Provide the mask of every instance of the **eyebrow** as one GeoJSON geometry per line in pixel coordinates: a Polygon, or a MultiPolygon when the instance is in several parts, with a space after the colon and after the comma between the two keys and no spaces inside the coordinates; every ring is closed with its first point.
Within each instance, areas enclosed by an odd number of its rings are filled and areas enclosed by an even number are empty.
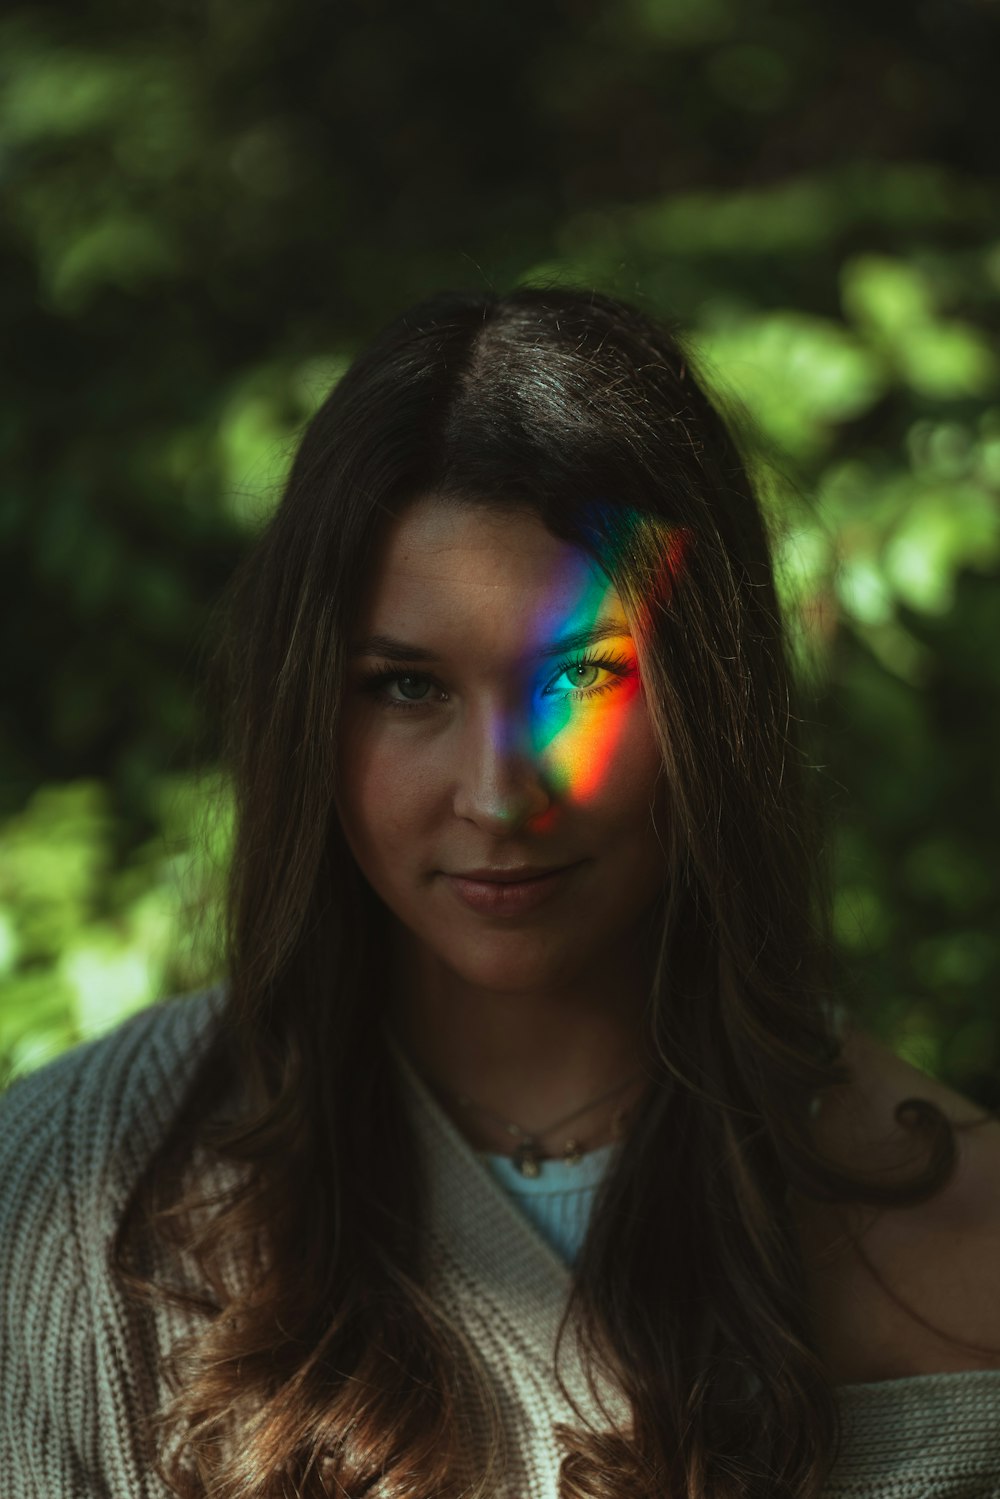
{"type": "MultiPolygon", "coordinates": [[[[546,658],[553,657],[584,649],[604,639],[629,637],[630,631],[625,623],[608,618],[600,618],[588,628],[570,634],[539,648],[534,654],[546,658]]],[[[377,634],[353,643],[348,653],[352,659],[360,656],[380,654],[396,660],[411,662],[439,662],[444,658],[425,647],[401,641],[388,636],[377,634]]]]}

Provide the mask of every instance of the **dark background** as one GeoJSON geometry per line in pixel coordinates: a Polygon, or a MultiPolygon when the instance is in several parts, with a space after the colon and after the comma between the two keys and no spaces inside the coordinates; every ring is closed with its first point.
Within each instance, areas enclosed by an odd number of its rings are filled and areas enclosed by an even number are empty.
{"type": "Polygon", "coordinates": [[[0,477],[5,666],[0,756],[0,1066],[23,1071],[144,1004],[215,977],[213,922],[227,842],[226,799],[195,687],[211,610],[236,560],[274,503],[297,433],[355,348],[401,307],[444,286],[500,288],[550,275],[624,296],[683,322],[720,396],[749,413],[785,598],[799,627],[798,664],[812,691],[811,730],[834,809],[838,931],[869,1026],[911,1059],[997,1107],[1000,1052],[997,847],[1000,702],[1000,216],[995,165],[1000,8],[991,0],[890,4],[731,0],[530,0],[307,6],[297,0],[127,5],[91,0],[8,9],[0,20],[0,314],[5,328],[0,477]]]}

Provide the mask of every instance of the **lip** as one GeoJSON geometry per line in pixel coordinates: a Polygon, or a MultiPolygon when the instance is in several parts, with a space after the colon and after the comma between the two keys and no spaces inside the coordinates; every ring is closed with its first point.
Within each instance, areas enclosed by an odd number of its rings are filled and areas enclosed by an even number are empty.
{"type": "Polygon", "coordinates": [[[521,883],[557,872],[571,866],[529,866],[525,865],[506,868],[477,867],[463,871],[454,872],[450,877],[480,882],[499,883],[521,883]]]}
{"type": "Polygon", "coordinates": [[[513,916],[536,908],[563,888],[575,869],[579,867],[579,863],[560,867],[530,879],[514,880],[507,878],[476,879],[465,876],[444,875],[446,882],[458,899],[480,914],[496,916],[513,916]]]}

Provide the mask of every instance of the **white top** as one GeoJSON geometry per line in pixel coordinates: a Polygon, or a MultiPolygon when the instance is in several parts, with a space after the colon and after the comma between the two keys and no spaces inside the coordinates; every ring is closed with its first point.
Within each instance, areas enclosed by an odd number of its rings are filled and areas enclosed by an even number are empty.
{"type": "MultiPolygon", "coordinates": [[[[147,1312],[126,1301],[108,1266],[109,1245],[131,1186],[177,1111],[188,1076],[221,1016],[223,993],[217,989],[155,1005],[13,1084],[0,1102],[0,1490],[1,1499],[168,1499],[143,1444],[143,1420],[168,1394],[159,1372],[162,1355],[199,1321],[180,1307],[147,1312]]],[[[576,1420],[554,1377],[555,1338],[571,1284],[570,1268],[451,1122],[403,1058],[399,1061],[403,1096],[419,1147],[432,1263],[427,1292],[452,1321],[497,1396],[507,1473],[496,1499],[557,1499],[560,1452],[552,1427],[576,1420]]],[[[1000,1370],[978,1370],[835,1387],[844,1444],[822,1499],[1000,1499],[1000,1370]]],[[[622,1396],[597,1378],[609,1417],[602,1420],[577,1357],[571,1329],[562,1346],[559,1371],[583,1411],[600,1427],[630,1423],[622,1396]]],[[[476,1411],[464,1412],[473,1441],[469,1461],[483,1465],[490,1433],[476,1411]]],[[[179,1265],[149,1244],[149,1272],[176,1281],[179,1265]]],[[[205,1161],[205,1187],[225,1189],[227,1179],[205,1161]]]]}

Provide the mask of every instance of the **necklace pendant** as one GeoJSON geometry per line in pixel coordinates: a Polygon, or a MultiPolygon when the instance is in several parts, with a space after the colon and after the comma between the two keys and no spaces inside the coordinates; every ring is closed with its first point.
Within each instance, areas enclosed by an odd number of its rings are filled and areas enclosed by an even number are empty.
{"type": "Polygon", "coordinates": [[[582,1158],[583,1153],[579,1143],[576,1139],[572,1138],[565,1142],[563,1153],[563,1159],[566,1164],[571,1165],[575,1165],[579,1163],[582,1158]]]}
{"type": "Polygon", "coordinates": [[[539,1177],[541,1166],[538,1151],[537,1142],[530,1140],[523,1141],[515,1150],[512,1157],[514,1166],[523,1177],[535,1178],[539,1177]]]}

